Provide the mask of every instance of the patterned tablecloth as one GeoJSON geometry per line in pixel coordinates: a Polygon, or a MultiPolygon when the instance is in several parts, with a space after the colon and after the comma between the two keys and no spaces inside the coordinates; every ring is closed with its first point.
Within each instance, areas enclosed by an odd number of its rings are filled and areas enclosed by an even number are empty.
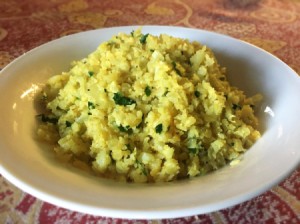
{"type": "MultiPolygon", "coordinates": [[[[71,0],[0,0],[0,69],[17,57],[31,49],[56,38],[78,32],[105,27],[129,25],[174,25],[204,29],[226,34],[247,41],[264,49],[280,58],[300,74],[300,0],[159,0],[71,0]]],[[[207,214],[168,220],[124,220],[93,216],[64,209],[42,201],[19,189],[11,184],[0,175],[0,223],[154,223],[300,223],[300,167],[281,183],[256,198],[230,208],[207,214]]]]}

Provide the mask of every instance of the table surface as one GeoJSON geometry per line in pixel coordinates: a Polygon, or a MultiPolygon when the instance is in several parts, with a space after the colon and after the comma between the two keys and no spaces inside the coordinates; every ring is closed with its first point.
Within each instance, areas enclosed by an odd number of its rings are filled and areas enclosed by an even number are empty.
{"type": "MultiPolygon", "coordinates": [[[[113,1],[107,0],[98,1],[94,0],[0,0],[0,69],[16,58],[29,50],[49,41],[67,35],[83,31],[105,27],[129,25],[172,25],[204,29],[226,34],[246,41],[258,46],[275,55],[285,62],[300,74],[300,0],[169,0],[117,0],[113,1]]],[[[281,183],[256,198],[230,208],[202,215],[165,220],[124,220],[93,216],[64,209],[42,201],[19,189],[11,184],[0,175],[0,223],[138,223],[274,223],[300,223],[300,167],[281,183]]]]}

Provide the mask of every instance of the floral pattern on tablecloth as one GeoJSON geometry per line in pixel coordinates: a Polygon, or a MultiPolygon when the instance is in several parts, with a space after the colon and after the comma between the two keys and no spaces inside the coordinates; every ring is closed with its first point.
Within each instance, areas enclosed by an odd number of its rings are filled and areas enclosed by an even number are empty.
{"type": "MultiPolygon", "coordinates": [[[[280,58],[300,74],[300,0],[167,0],[118,0],[114,1],[106,0],[50,0],[46,1],[32,0],[0,0],[0,69],[22,54],[44,43],[63,36],[83,31],[105,27],[131,25],[163,25],[182,26],[209,30],[229,35],[246,41],[264,49],[280,58]]],[[[0,223],[154,223],[288,223],[300,223],[300,167],[281,183],[258,197],[230,208],[207,214],[176,219],[154,220],[125,220],[94,216],[75,212],[46,203],[22,191],[11,184],[0,175],[0,223]]]]}

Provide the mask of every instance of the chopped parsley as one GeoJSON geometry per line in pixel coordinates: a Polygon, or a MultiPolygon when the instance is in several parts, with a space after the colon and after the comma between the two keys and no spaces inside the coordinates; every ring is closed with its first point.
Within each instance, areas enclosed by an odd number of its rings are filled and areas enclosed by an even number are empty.
{"type": "Polygon", "coordinates": [[[200,96],[200,92],[196,90],[194,93],[195,96],[198,97],[200,96]]]}
{"type": "Polygon", "coordinates": [[[159,134],[161,133],[163,129],[163,125],[162,124],[158,124],[155,128],[155,132],[159,134]]]}
{"type": "Polygon", "coordinates": [[[116,104],[119,105],[125,106],[135,104],[136,102],[136,101],[130,98],[123,96],[121,93],[117,92],[119,93],[114,93],[113,99],[116,104]]]}
{"type": "Polygon", "coordinates": [[[146,96],[150,96],[151,94],[151,88],[148,86],[147,85],[144,91],[146,95],[146,96]]]}
{"type": "Polygon", "coordinates": [[[144,175],[147,176],[148,174],[148,170],[146,169],[145,164],[144,164],[141,162],[137,160],[136,159],[136,163],[138,167],[140,167],[141,170],[144,175]]]}
{"type": "Polygon", "coordinates": [[[72,123],[70,121],[66,121],[66,123],[65,121],[66,127],[71,127],[72,123]]]}
{"type": "Polygon", "coordinates": [[[95,109],[95,107],[94,103],[93,103],[89,101],[88,102],[88,109],[95,109]]]}
{"type": "Polygon", "coordinates": [[[94,72],[92,71],[88,71],[88,74],[91,78],[94,74],[94,72]]]}
{"type": "Polygon", "coordinates": [[[130,33],[133,38],[134,36],[134,31],[133,29],[130,33]]]}
{"type": "Polygon", "coordinates": [[[148,33],[144,35],[142,33],[142,36],[140,38],[140,42],[141,44],[145,44],[146,42],[147,36],[148,38],[149,33],[148,33]]]}
{"type": "Polygon", "coordinates": [[[134,133],[133,132],[132,128],[128,125],[124,127],[125,126],[120,125],[119,127],[118,125],[118,128],[120,132],[124,132],[130,134],[134,133]]]}
{"type": "Polygon", "coordinates": [[[198,153],[198,149],[196,148],[188,148],[188,150],[191,154],[195,154],[194,155],[198,153]]]}

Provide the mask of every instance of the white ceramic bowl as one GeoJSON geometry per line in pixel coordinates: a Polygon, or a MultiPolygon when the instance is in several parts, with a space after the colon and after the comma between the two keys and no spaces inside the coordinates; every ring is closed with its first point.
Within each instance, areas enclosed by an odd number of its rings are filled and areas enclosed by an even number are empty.
{"type": "Polygon", "coordinates": [[[51,76],[69,68],[70,62],[84,57],[95,49],[103,41],[108,40],[111,36],[120,32],[130,32],[138,27],[130,26],[95,30],[68,36],[48,43],[28,52],[14,61],[1,71],[0,80],[0,114],[1,118],[0,135],[0,173],[19,188],[45,201],[73,210],[96,215],[126,218],[170,218],[205,213],[231,206],[249,199],[262,193],[281,181],[294,169],[298,166],[300,159],[300,130],[299,126],[300,103],[300,80],[296,73],[279,59],[260,49],[244,42],[222,35],[206,31],[176,27],[148,26],[143,26],[143,33],[159,34],[164,33],[193,40],[199,41],[213,49],[220,63],[228,68],[228,75],[231,83],[244,90],[249,95],[260,92],[265,96],[258,115],[262,123],[261,129],[263,133],[262,137],[243,157],[239,164],[226,167],[206,176],[187,180],[161,184],[123,184],[94,177],[71,167],[67,167],[56,161],[45,145],[38,143],[34,136],[36,125],[35,120],[36,110],[34,102],[34,98],[43,83],[51,76]]]}

